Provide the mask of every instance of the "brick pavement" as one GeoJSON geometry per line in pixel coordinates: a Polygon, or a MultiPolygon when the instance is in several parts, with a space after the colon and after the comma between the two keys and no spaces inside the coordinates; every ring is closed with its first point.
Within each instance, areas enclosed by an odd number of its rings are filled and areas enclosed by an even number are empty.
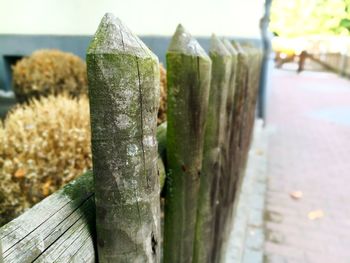
{"type": "Polygon", "coordinates": [[[267,118],[267,127],[273,130],[269,137],[268,156],[268,185],[265,216],[266,222],[265,262],[289,263],[293,262],[304,263],[337,263],[350,262],[350,81],[340,78],[333,74],[327,73],[304,72],[299,75],[292,71],[274,70],[272,74],[272,82],[267,118]],[[321,217],[312,221],[308,217],[308,213],[314,210],[322,210],[321,217]],[[289,194],[294,191],[301,191],[303,195],[300,199],[294,200],[289,194]]]}

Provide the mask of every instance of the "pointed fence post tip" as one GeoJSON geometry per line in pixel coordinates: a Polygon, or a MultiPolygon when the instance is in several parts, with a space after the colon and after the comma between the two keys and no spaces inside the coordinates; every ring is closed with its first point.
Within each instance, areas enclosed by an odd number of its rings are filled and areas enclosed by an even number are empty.
{"type": "Polygon", "coordinates": [[[223,38],[222,41],[228,51],[233,55],[237,55],[237,51],[236,50],[233,46],[231,42],[227,38],[223,38]]]}
{"type": "Polygon", "coordinates": [[[172,38],[167,52],[170,53],[181,53],[192,56],[198,56],[210,61],[210,59],[208,55],[195,38],[184,28],[182,24],[179,24],[177,27],[175,32],[172,38]]]}
{"type": "Polygon", "coordinates": [[[116,17],[111,13],[106,13],[103,17],[93,38],[87,50],[87,54],[99,54],[120,53],[124,53],[144,58],[148,57],[158,61],[157,56],[143,43],[141,39],[132,32],[120,19],[116,17]]]}
{"type": "Polygon", "coordinates": [[[209,53],[212,53],[217,54],[223,56],[230,56],[230,52],[227,49],[222,41],[214,34],[212,34],[210,44],[210,48],[209,53]]]}

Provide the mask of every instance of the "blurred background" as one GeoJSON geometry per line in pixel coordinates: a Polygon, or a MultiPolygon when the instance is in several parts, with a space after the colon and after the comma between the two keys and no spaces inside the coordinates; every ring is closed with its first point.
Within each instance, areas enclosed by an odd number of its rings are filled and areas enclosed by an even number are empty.
{"type": "MultiPolygon", "coordinates": [[[[103,1],[65,0],[61,1],[55,0],[48,1],[42,0],[35,0],[30,2],[23,0],[17,0],[11,1],[1,0],[0,15],[3,21],[0,25],[0,94],[7,97],[11,97],[12,85],[12,66],[24,56],[29,56],[32,52],[42,49],[58,49],[66,52],[70,52],[84,59],[87,47],[101,19],[106,12],[112,12],[126,23],[146,44],[159,58],[161,63],[165,64],[165,55],[170,39],[177,25],[181,22],[198,39],[203,47],[208,51],[210,34],[214,33],[221,36],[234,37],[245,40],[253,40],[259,45],[260,33],[259,22],[264,12],[264,0],[232,1],[227,0],[211,1],[201,1],[197,0],[191,1],[180,0],[175,2],[169,1],[139,1],[135,0],[125,1],[101,0],[103,1]]],[[[0,108],[0,115],[4,116],[11,101],[3,99],[0,108]]]]}
{"type": "MultiPolygon", "coordinates": [[[[75,75],[67,85],[67,89],[87,86],[86,80],[79,68],[85,57],[86,49],[101,19],[106,12],[112,12],[127,24],[165,64],[165,54],[171,37],[178,23],[182,23],[199,41],[204,48],[208,50],[212,33],[234,39],[243,44],[249,42],[264,51],[260,82],[257,118],[263,119],[265,136],[257,139],[266,141],[266,149],[256,149],[256,154],[263,157],[259,174],[265,173],[265,179],[250,188],[253,193],[260,193],[257,200],[243,204],[248,209],[240,227],[243,233],[240,242],[231,244],[231,251],[240,251],[233,255],[237,260],[231,262],[350,262],[350,208],[347,204],[350,199],[348,188],[350,184],[350,83],[348,79],[350,75],[350,0],[248,0],[244,1],[230,0],[125,1],[101,0],[31,0],[0,0],[0,115],[3,119],[16,102],[14,86],[21,86],[16,95],[18,101],[25,92],[32,70],[26,71],[18,62],[38,50],[56,49],[73,54],[68,64],[61,64],[60,70],[69,69],[69,76],[75,75]],[[258,207],[255,202],[263,204],[258,207]]],[[[89,150],[83,147],[81,160],[75,162],[63,181],[41,180],[35,198],[15,202],[16,195],[5,204],[21,207],[14,213],[0,212],[11,218],[52,192],[91,165],[89,150]]],[[[5,153],[12,145],[6,140],[7,146],[0,149],[0,163],[4,179],[0,185],[4,194],[12,177],[16,182],[29,173],[17,164],[32,157],[22,156],[20,161],[15,159],[19,156],[5,153]],[[7,163],[9,156],[15,161],[7,163]]],[[[52,65],[39,55],[33,67],[40,67],[47,79],[54,82],[56,73],[45,73],[52,65]]],[[[16,184],[13,191],[19,194],[22,190],[16,184]]],[[[61,113],[47,114],[59,118],[61,113]]],[[[82,130],[86,130],[88,122],[84,123],[82,130]]],[[[30,144],[32,139],[27,137],[26,142],[30,144]]],[[[61,58],[61,54],[50,54],[61,58]]]]}
{"type": "Polygon", "coordinates": [[[83,58],[88,44],[96,30],[101,19],[106,12],[113,12],[121,19],[137,34],[143,37],[145,42],[159,57],[163,64],[166,50],[171,36],[180,22],[194,35],[200,38],[205,47],[208,48],[208,40],[213,31],[218,35],[258,40],[260,36],[259,21],[263,15],[264,5],[263,0],[235,1],[224,0],[216,1],[188,1],[182,0],[174,2],[168,1],[114,1],[110,0],[94,1],[74,0],[54,1],[37,0],[30,2],[21,0],[3,1],[0,13],[3,22],[0,26],[0,36],[1,54],[0,67],[1,71],[0,80],[0,88],[9,91],[11,79],[9,66],[22,57],[30,54],[35,50],[43,48],[56,48],[74,53],[83,58]],[[7,70],[8,74],[3,73],[7,70]]]}

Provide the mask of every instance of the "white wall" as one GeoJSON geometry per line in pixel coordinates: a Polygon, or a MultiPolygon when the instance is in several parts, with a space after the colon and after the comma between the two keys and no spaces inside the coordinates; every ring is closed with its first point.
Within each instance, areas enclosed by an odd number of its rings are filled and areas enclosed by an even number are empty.
{"type": "Polygon", "coordinates": [[[201,36],[210,35],[213,31],[218,35],[252,37],[259,37],[259,20],[262,16],[264,0],[0,0],[0,34],[59,34],[90,35],[94,33],[102,16],[107,12],[111,12],[120,18],[136,33],[142,35],[171,35],[180,21],[193,35],[201,36]]]}

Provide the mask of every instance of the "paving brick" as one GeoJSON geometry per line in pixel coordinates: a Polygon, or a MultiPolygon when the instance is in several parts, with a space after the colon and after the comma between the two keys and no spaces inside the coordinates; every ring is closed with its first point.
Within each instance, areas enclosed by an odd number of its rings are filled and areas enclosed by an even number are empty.
{"type": "Polygon", "coordinates": [[[273,254],[285,257],[285,258],[290,259],[300,260],[300,262],[303,262],[305,258],[304,256],[304,252],[302,249],[296,248],[295,247],[284,244],[277,244],[270,242],[266,242],[265,245],[265,253],[268,254],[273,254]]]}
{"type": "Polygon", "coordinates": [[[348,203],[350,199],[349,185],[350,181],[350,81],[329,73],[316,73],[304,72],[298,75],[293,72],[275,70],[272,74],[272,84],[267,115],[267,128],[274,131],[270,134],[267,155],[268,186],[266,196],[266,210],[265,217],[266,223],[265,262],[333,263],[350,262],[350,207],[348,203]],[[309,219],[308,212],[320,209],[324,212],[323,217],[313,220],[309,219]],[[290,192],[298,190],[304,194],[299,200],[294,200],[289,196],[290,192]]]}

